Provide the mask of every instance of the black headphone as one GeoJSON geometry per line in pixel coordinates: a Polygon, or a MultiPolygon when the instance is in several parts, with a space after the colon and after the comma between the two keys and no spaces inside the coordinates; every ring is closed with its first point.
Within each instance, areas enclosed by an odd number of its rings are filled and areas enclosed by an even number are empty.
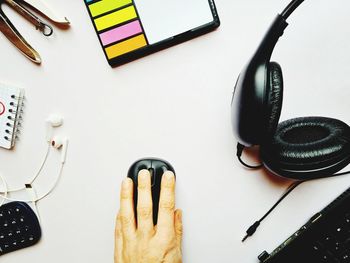
{"type": "Polygon", "coordinates": [[[350,163],[350,127],[340,120],[323,117],[304,117],[289,120],[279,123],[282,106],[283,94],[283,84],[282,69],[278,63],[270,61],[272,53],[279,39],[288,25],[287,19],[304,0],[293,0],[281,14],[277,16],[252,58],[239,76],[236,84],[231,106],[233,130],[239,142],[238,147],[238,157],[245,147],[260,145],[260,156],[264,166],[273,173],[283,177],[301,180],[307,180],[333,176],[350,163]]]}

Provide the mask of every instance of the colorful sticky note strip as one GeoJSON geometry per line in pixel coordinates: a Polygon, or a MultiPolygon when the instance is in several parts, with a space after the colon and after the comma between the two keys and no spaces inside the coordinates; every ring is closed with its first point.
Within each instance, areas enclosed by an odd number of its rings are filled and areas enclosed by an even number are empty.
{"type": "Polygon", "coordinates": [[[141,21],[136,20],[132,22],[131,22],[119,27],[110,30],[100,34],[100,38],[103,45],[105,46],[110,44],[130,37],[138,34],[142,33],[142,28],[140,22],[141,21]]]}
{"type": "Polygon", "coordinates": [[[96,29],[107,57],[110,60],[119,57],[148,45],[148,41],[143,29],[141,21],[137,13],[136,7],[133,0],[85,0],[89,10],[96,29]]]}
{"type": "Polygon", "coordinates": [[[89,6],[89,7],[92,17],[95,17],[120,8],[129,4],[132,4],[132,0],[103,0],[94,3],[89,6]]]}
{"type": "Polygon", "coordinates": [[[95,24],[98,31],[100,31],[111,27],[116,26],[127,21],[137,18],[137,14],[135,9],[134,6],[129,6],[129,7],[122,9],[95,19],[95,24]]]}
{"type": "Polygon", "coordinates": [[[111,46],[107,47],[105,50],[108,58],[111,59],[130,52],[143,47],[147,45],[147,43],[144,35],[139,35],[137,36],[129,39],[111,46]]]}

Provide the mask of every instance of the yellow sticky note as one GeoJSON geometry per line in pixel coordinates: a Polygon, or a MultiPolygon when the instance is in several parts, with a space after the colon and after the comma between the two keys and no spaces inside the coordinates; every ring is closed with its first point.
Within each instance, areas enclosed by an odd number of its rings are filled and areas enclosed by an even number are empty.
{"type": "Polygon", "coordinates": [[[100,31],[127,21],[133,19],[137,17],[137,14],[135,9],[133,5],[128,7],[109,14],[101,17],[94,20],[97,30],[100,31]]]}
{"type": "Polygon", "coordinates": [[[89,7],[92,17],[95,17],[116,9],[120,8],[124,6],[132,3],[132,0],[102,0],[89,5],[89,7]]]}
{"type": "Polygon", "coordinates": [[[108,59],[111,59],[117,57],[135,50],[143,47],[147,45],[147,43],[144,35],[142,34],[127,40],[108,47],[105,49],[108,59]]]}

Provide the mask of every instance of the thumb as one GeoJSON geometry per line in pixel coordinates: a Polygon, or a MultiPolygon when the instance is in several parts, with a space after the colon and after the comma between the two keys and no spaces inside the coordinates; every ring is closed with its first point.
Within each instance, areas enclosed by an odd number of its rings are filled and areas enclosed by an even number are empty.
{"type": "Polygon", "coordinates": [[[175,227],[176,239],[179,247],[181,248],[182,242],[183,230],[182,215],[182,211],[179,209],[175,211],[175,227]]]}

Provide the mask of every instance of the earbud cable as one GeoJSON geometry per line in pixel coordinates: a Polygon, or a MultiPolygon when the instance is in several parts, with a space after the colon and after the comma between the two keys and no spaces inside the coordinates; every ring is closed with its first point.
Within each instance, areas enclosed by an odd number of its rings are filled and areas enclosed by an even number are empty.
{"type": "MultiPolygon", "coordinates": [[[[44,194],[43,194],[35,199],[19,200],[20,199],[11,198],[7,197],[7,194],[3,195],[0,195],[0,199],[1,198],[8,201],[29,202],[27,203],[36,203],[40,201],[52,193],[58,184],[59,181],[62,176],[64,165],[62,162],[59,173],[55,181],[50,189],[44,194]]],[[[35,188],[31,185],[27,185],[31,187],[29,188],[35,188]]],[[[8,191],[7,193],[9,193],[8,191]]]]}
{"type": "Polygon", "coordinates": [[[3,193],[4,193],[4,197],[6,197],[1,199],[3,200],[1,202],[0,204],[0,207],[2,207],[5,201],[5,199],[8,195],[8,191],[7,190],[8,188],[7,183],[4,177],[0,174],[0,176],[1,182],[4,188],[3,193]]]}
{"type": "Polygon", "coordinates": [[[61,167],[60,168],[59,173],[52,187],[44,194],[39,197],[38,198],[34,188],[33,185],[36,180],[40,175],[47,161],[50,151],[51,147],[49,143],[46,153],[37,173],[35,175],[30,181],[29,183],[25,184],[25,186],[20,188],[14,189],[8,189],[8,185],[4,177],[0,175],[0,179],[5,189],[2,191],[0,191],[0,197],[2,200],[0,204],[0,207],[4,204],[5,200],[10,201],[14,201],[25,202],[34,203],[35,206],[38,201],[39,201],[51,194],[56,187],[59,181],[62,176],[64,166],[64,162],[61,163],[61,167]],[[35,194],[35,198],[30,199],[26,200],[20,200],[8,197],[9,193],[17,192],[25,190],[26,189],[31,189],[35,194]]]}
{"type": "MultiPolygon", "coordinates": [[[[46,153],[40,166],[34,177],[26,184],[32,185],[40,175],[46,163],[50,152],[51,147],[52,146],[48,145],[46,153]]],[[[7,193],[17,192],[25,190],[26,188],[24,185],[23,187],[13,189],[9,189],[8,188],[7,193]]],[[[0,192],[1,194],[1,190],[0,192]]]]}

